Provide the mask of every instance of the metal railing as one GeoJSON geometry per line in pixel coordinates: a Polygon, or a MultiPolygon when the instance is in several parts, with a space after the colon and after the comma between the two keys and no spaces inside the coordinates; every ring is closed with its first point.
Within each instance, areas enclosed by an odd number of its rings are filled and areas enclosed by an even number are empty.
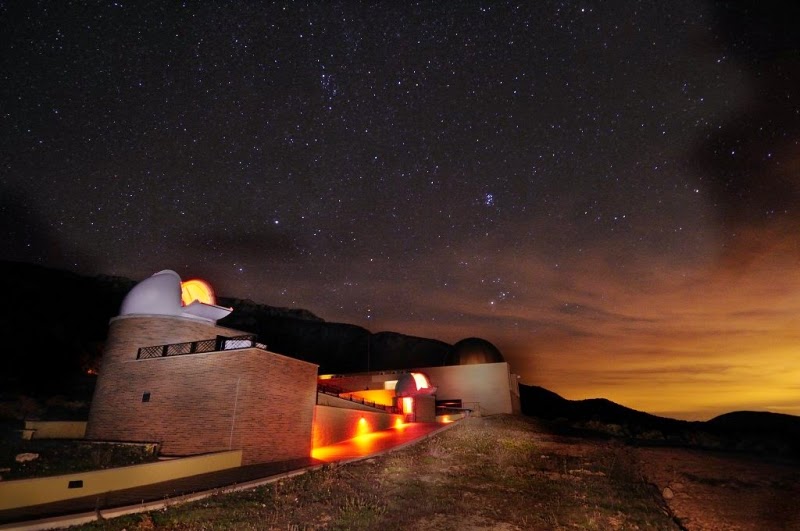
{"type": "Polygon", "coordinates": [[[256,342],[256,336],[251,334],[231,337],[219,336],[213,339],[208,339],[191,342],[189,342],[144,347],[138,348],[137,359],[147,359],[190,354],[232,350],[244,348],[258,348],[266,350],[266,345],[256,342]]]}
{"type": "Polygon", "coordinates": [[[333,386],[331,385],[318,383],[318,392],[338,397],[340,394],[345,392],[344,389],[338,386],[333,386]]]}
{"type": "Polygon", "coordinates": [[[366,400],[360,397],[355,397],[351,394],[340,387],[323,384],[318,384],[318,392],[333,396],[369,407],[382,410],[389,413],[399,413],[398,408],[366,400]]]}

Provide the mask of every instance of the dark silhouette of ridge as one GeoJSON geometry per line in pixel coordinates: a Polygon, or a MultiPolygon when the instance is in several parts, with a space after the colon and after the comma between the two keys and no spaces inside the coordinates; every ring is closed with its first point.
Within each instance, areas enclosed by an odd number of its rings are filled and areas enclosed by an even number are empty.
{"type": "Polygon", "coordinates": [[[4,304],[0,306],[0,333],[3,339],[3,354],[0,358],[0,388],[4,392],[23,391],[35,394],[40,392],[55,394],[71,391],[74,385],[93,387],[93,379],[85,379],[86,371],[92,368],[102,352],[110,316],[116,313],[123,298],[133,285],[131,280],[108,276],[84,277],[70,272],[15,262],[0,262],[0,291],[3,295],[4,304]]]}
{"type": "Polygon", "coordinates": [[[632,409],[604,399],[568,400],[553,392],[537,386],[520,385],[521,405],[523,414],[551,421],[559,425],[624,439],[630,443],[644,445],[682,446],[716,450],[744,452],[777,457],[800,458],[800,417],[777,413],[745,411],[728,413],[707,421],[687,421],[657,416],[632,409]]]}
{"type": "MultiPolygon", "coordinates": [[[[27,263],[0,261],[0,288],[6,303],[0,307],[0,331],[4,340],[4,354],[0,359],[0,393],[24,393],[34,395],[79,395],[81,399],[90,400],[95,378],[86,373],[98,367],[110,319],[116,315],[125,296],[136,283],[131,279],[101,275],[92,277],[27,263]]],[[[444,364],[453,347],[441,341],[393,332],[372,333],[366,329],[352,324],[327,322],[308,310],[276,307],[244,299],[220,297],[218,303],[235,308],[231,315],[219,321],[220,325],[256,334],[272,351],[318,364],[322,373],[342,373],[409,368],[444,364]]]]}
{"type": "MultiPolygon", "coordinates": [[[[106,337],[109,319],[117,315],[123,298],[137,282],[126,278],[101,275],[92,277],[25,263],[0,261],[0,287],[5,303],[0,308],[0,323],[4,352],[0,359],[0,400],[8,400],[22,394],[39,398],[43,404],[59,394],[58,404],[68,404],[70,400],[82,400],[87,405],[82,409],[70,410],[69,415],[86,414],[96,378],[87,372],[97,367],[106,337]]],[[[620,438],[636,444],[678,445],[800,458],[800,417],[782,414],[744,411],[725,414],[706,422],[691,422],[661,417],[634,410],[602,398],[572,401],[541,387],[520,385],[522,413],[550,421],[554,424],[620,438]]],[[[219,303],[234,307],[234,312],[218,324],[258,335],[271,351],[319,364],[321,373],[344,373],[401,369],[444,365],[454,357],[454,346],[441,341],[386,331],[375,333],[355,325],[325,321],[308,310],[274,307],[249,300],[220,297],[219,303]]],[[[65,409],[55,408],[52,418],[64,418],[65,409]]]]}
{"type": "Polygon", "coordinates": [[[785,438],[796,443],[800,448],[800,417],[791,415],[768,412],[742,411],[737,411],[724,414],[710,420],[706,423],[719,433],[723,433],[733,437],[741,436],[742,434],[757,433],[766,438],[773,437],[785,438]]]}
{"type": "Polygon", "coordinates": [[[553,420],[561,418],[576,422],[588,422],[595,421],[605,423],[623,425],[635,425],[645,429],[682,429],[693,422],[662,417],[635,410],[615,403],[607,399],[599,398],[580,400],[568,400],[553,392],[538,386],[520,385],[521,404],[523,414],[553,420]]]}

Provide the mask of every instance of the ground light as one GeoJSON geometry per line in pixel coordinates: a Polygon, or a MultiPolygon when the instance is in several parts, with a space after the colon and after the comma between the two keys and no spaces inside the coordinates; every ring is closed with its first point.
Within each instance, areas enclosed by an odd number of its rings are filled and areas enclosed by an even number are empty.
{"type": "Polygon", "coordinates": [[[357,432],[357,436],[362,436],[368,434],[371,430],[371,428],[365,417],[362,416],[358,421],[357,432]]]}
{"type": "Polygon", "coordinates": [[[409,425],[402,422],[399,418],[394,427],[384,430],[359,435],[341,443],[315,448],[311,452],[311,457],[321,461],[329,462],[344,459],[342,458],[365,456],[377,452],[386,447],[385,441],[392,438],[399,432],[403,432],[409,425]]]}

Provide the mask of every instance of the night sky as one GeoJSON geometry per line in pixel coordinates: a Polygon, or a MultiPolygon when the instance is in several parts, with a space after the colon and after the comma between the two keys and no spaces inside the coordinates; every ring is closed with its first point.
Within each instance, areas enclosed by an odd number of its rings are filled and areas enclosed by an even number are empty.
{"type": "Polygon", "coordinates": [[[138,281],[164,268],[208,280],[220,295],[309,310],[325,319],[454,342],[468,336],[484,337],[502,350],[523,383],[544,386],[568,398],[604,397],[637,409],[678,418],[704,418],[742,408],[800,414],[800,33],[800,10],[789,2],[706,2],[693,0],[662,2],[126,2],[0,2],[2,35],[0,226],[3,236],[0,257],[90,274],[122,275],[138,281]]]}

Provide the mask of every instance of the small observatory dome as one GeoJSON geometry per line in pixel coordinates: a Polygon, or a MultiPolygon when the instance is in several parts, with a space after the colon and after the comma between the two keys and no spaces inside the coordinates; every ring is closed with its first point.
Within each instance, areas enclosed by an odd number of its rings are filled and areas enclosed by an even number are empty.
{"type": "Polygon", "coordinates": [[[173,270],[163,270],[140,282],[129,292],[123,301],[120,310],[120,315],[141,314],[164,315],[180,316],[182,312],[181,301],[181,277],[173,270]]]}
{"type": "Polygon", "coordinates": [[[395,395],[399,397],[426,395],[435,393],[437,388],[432,386],[427,376],[421,373],[405,373],[399,378],[395,387],[395,395]]]}
{"type": "Polygon", "coordinates": [[[446,365],[464,365],[505,362],[503,355],[492,343],[483,339],[474,337],[464,339],[456,343],[448,357],[446,365]]]}

